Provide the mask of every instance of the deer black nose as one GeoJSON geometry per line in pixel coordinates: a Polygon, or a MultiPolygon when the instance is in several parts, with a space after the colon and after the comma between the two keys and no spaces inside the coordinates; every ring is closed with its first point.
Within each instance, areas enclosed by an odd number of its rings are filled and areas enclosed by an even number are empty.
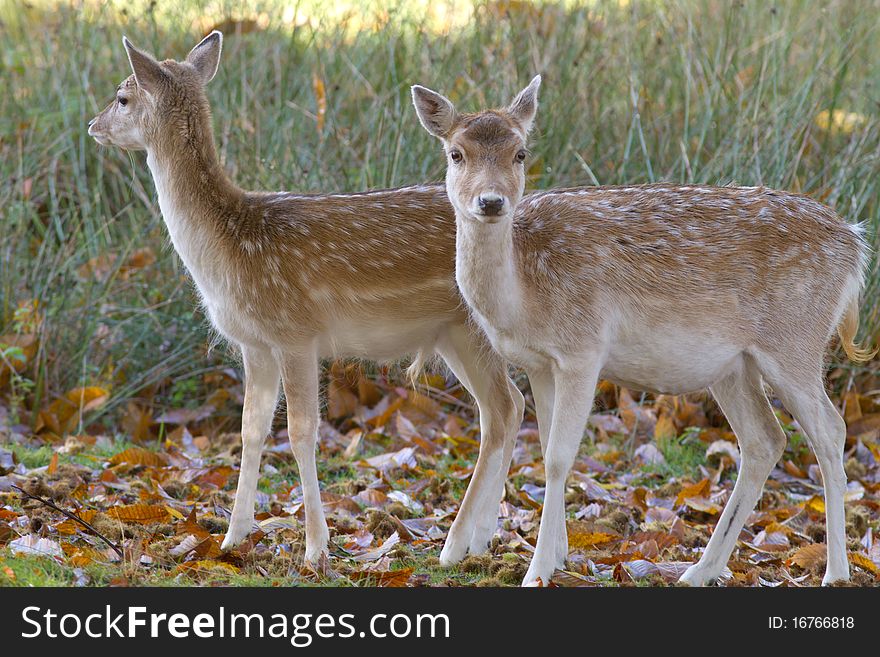
{"type": "Polygon", "coordinates": [[[504,205],[504,199],[500,195],[494,194],[487,194],[485,195],[480,195],[478,199],[478,205],[482,213],[488,216],[500,215],[504,205]]]}

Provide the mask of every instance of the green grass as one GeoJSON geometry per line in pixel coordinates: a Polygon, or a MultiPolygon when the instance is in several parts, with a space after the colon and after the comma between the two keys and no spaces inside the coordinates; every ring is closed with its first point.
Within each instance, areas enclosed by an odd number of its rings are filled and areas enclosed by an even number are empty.
{"type": "MultiPolygon", "coordinates": [[[[125,402],[148,391],[158,406],[188,404],[205,393],[194,374],[231,362],[223,349],[208,352],[210,336],[191,287],[166,238],[143,155],[98,147],[86,134],[86,121],[101,109],[130,70],[120,42],[122,34],[161,57],[183,57],[208,28],[225,20],[258,17],[259,32],[227,35],[220,72],[209,88],[219,151],[228,170],[243,187],[311,192],[364,189],[442,179],[444,164],[435,144],[420,128],[410,104],[409,85],[418,82],[446,92],[463,110],[504,103],[538,71],[545,76],[530,169],[532,187],[655,181],[760,184],[806,192],[834,206],[849,221],[866,221],[873,236],[880,221],[880,122],[877,117],[880,58],[875,56],[880,12],[854,2],[727,3],[714,0],[563,3],[501,11],[496,4],[478,2],[474,12],[460,2],[445,34],[442,2],[423,26],[424,2],[387,7],[388,24],[379,29],[378,4],[365,1],[344,21],[344,8],[331,7],[320,21],[317,1],[300,3],[296,20],[279,2],[219,2],[115,3],[101,11],[92,1],[76,6],[44,0],[25,5],[15,0],[1,4],[0,115],[0,335],[36,332],[39,346],[16,381],[25,423],[54,396],[79,385],[107,385],[112,399],[94,417],[112,427],[125,402]],[[855,112],[862,118],[854,130],[823,130],[815,121],[821,111],[855,112]],[[119,267],[132,252],[150,246],[159,260],[130,273],[119,267]],[[109,253],[118,256],[100,280],[81,271],[90,260],[109,253]],[[326,86],[326,125],[317,131],[315,77],[326,86]],[[36,299],[40,320],[15,310],[36,299]]],[[[879,307],[877,262],[873,262],[863,316],[873,325],[879,307]]]]}
{"type": "Polygon", "coordinates": [[[698,431],[686,431],[679,436],[671,438],[661,438],[656,441],[656,445],[664,458],[664,462],[659,464],[647,464],[641,467],[647,473],[660,474],[663,480],[670,478],[693,478],[698,476],[699,466],[706,465],[706,445],[699,440],[698,431]]]}

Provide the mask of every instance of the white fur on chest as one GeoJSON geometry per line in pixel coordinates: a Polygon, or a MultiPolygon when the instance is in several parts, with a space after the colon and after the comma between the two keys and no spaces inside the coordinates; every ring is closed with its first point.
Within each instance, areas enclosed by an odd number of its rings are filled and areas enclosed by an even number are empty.
{"type": "Polygon", "coordinates": [[[222,298],[216,282],[212,284],[212,278],[207,271],[206,253],[207,241],[204,235],[198,235],[192,215],[193,209],[188,207],[174,190],[167,167],[159,164],[152,153],[147,154],[147,163],[152,173],[157,192],[159,207],[173,246],[192,277],[203,299],[217,306],[222,298]]]}

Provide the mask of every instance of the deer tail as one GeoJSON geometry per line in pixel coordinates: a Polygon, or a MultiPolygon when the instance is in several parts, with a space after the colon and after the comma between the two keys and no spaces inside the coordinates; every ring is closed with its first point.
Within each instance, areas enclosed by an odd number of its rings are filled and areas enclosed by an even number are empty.
{"type": "Polygon", "coordinates": [[[837,327],[837,331],[843,348],[848,358],[855,363],[863,363],[871,360],[878,352],[878,347],[856,342],[856,337],[859,327],[859,286],[856,286],[847,303],[842,317],[837,327]]]}
{"type": "Polygon", "coordinates": [[[417,385],[419,376],[420,376],[428,359],[427,359],[423,350],[419,350],[414,357],[412,362],[406,370],[406,375],[410,384],[414,389],[417,385]]]}

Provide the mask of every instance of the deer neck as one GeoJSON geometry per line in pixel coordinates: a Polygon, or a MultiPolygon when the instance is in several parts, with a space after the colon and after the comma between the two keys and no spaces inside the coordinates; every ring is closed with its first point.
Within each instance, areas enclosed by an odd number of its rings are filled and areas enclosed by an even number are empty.
{"type": "Polygon", "coordinates": [[[522,306],[522,287],[517,265],[517,256],[514,245],[512,220],[505,220],[491,225],[457,216],[456,245],[456,279],[464,297],[484,328],[496,331],[508,331],[515,325],[522,306]]]}
{"type": "Polygon", "coordinates": [[[211,263],[225,260],[223,254],[229,241],[229,231],[237,223],[243,220],[243,193],[229,180],[219,161],[214,144],[208,116],[199,116],[198,110],[193,110],[194,114],[188,122],[188,129],[160,140],[147,151],[147,162],[157,190],[159,206],[173,245],[203,294],[210,294],[211,263]]]}

